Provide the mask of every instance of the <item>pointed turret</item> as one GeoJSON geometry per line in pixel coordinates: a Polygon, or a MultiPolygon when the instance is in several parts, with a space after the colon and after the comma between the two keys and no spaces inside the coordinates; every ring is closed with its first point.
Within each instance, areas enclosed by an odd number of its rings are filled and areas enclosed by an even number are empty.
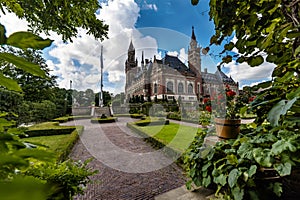
{"type": "Polygon", "coordinates": [[[141,64],[142,70],[145,70],[144,57],[144,52],[142,50],[142,57],[141,64]]]}
{"type": "Polygon", "coordinates": [[[196,37],[194,31],[194,26],[192,26],[192,34],[191,39],[196,41],[196,37]]]}
{"type": "Polygon", "coordinates": [[[133,44],[131,39],[128,51],[135,51],[135,49],[133,45],[133,44]]]}

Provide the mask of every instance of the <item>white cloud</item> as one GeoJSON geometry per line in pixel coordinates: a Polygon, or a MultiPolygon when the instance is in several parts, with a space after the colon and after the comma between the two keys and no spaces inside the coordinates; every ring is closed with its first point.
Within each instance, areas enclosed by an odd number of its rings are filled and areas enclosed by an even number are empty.
{"type": "Polygon", "coordinates": [[[157,11],[158,9],[156,5],[157,4],[145,4],[143,8],[143,9],[147,9],[157,11]]]}
{"type": "Polygon", "coordinates": [[[186,64],[187,64],[188,59],[188,55],[185,50],[185,48],[181,48],[179,52],[179,53],[176,51],[171,51],[167,52],[167,54],[173,56],[177,56],[180,61],[186,64]]]}
{"type": "Polygon", "coordinates": [[[5,26],[6,30],[6,36],[8,36],[12,34],[13,32],[22,31],[26,31],[29,29],[28,24],[26,20],[22,20],[17,17],[17,16],[13,13],[8,12],[6,9],[4,10],[6,14],[4,14],[1,12],[0,22],[5,26]]]}
{"type": "MultiPolygon", "coordinates": [[[[104,72],[106,75],[106,79],[104,83],[104,89],[119,93],[124,90],[125,80],[125,62],[130,41],[132,40],[136,50],[136,56],[140,63],[143,50],[144,52],[144,58],[150,58],[157,53],[157,44],[156,40],[148,36],[144,36],[135,28],[135,24],[139,16],[140,8],[133,0],[111,0],[101,4],[102,8],[96,17],[102,20],[109,25],[109,30],[108,34],[109,38],[100,43],[100,41],[94,39],[93,36],[87,35],[85,30],[80,29],[77,38],[73,38],[73,43],[63,43],[62,38],[55,33],[51,33],[50,38],[54,40],[52,48],[46,49],[47,59],[47,63],[53,75],[59,76],[58,83],[60,87],[70,88],[70,80],[72,80],[72,87],[79,90],[85,90],[89,88],[93,89],[95,92],[99,91],[100,71],[100,46],[103,45],[104,67],[104,72]]],[[[19,19],[13,14],[8,14],[1,17],[1,23],[5,25],[8,34],[17,31],[24,31],[29,29],[24,21],[19,19]]],[[[142,4],[149,9],[157,10],[156,4],[142,4]]]]}
{"type": "MultiPolygon", "coordinates": [[[[242,83],[245,82],[250,83],[250,86],[252,86],[259,83],[263,81],[266,81],[271,79],[272,72],[276,66],[275,64],[264,61],[261,65],[254,67],[249,66],[246,62],[242,63],[237,63],[237,62],[233,60],[233,61],[227,64],[223,64],[226,69],[227,67],[229,71],[227,74],[231,76],[234,80],[242,83]]],[[[237,48],[233,48],[232,51],[233,52],[241,56],[242,54],[239,53],[237,48]]],[[[237,39],[235,35],[230,42],[236,43],[237,39]]],[[[257,52],[260,49],[256,48],[254,52],[252,54],[257,52]]],[[[266,56],[261,53],[260,53],[264,58],[266,60],[266,56]]],[[[247,85],[245,83],[244,85],[240,85],[240,87],[247,85]]]]}
{"type": "Polygon", "coordinates": [[[255,67],[253,67],[249,66],[246,62],[239,64],[241,63],[237,63],[234,61],[224,65],[225,68],[228,68],[229,72],[227,74],[231,76],[235,81],[242,82],[249,81],[260,82],[263,80],[267,80],[271,79],[271,75],[273,70],[275,67],[275,65],[271,63],[265,62],[259,66],[255,67]]]}

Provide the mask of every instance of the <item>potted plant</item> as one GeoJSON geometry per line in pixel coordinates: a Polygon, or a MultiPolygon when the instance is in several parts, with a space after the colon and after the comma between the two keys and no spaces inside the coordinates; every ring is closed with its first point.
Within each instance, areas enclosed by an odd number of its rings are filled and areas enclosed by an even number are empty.
{"type": "Polygon", "coordinates": [[[213,93],[210,99],[204,99],[204,107],[208,112],[212,112],[213,116],[215,116],[215,124],[216,132],[217,136],[224,139],[228,139],[237,138],[240,131],[240,126],[241,122],[239,114],[240,113],[241,103],[237,101],[237,93],[231,89],[229,85],[225,85],[225,90],[219,90],[218,93],[213,93]]]}

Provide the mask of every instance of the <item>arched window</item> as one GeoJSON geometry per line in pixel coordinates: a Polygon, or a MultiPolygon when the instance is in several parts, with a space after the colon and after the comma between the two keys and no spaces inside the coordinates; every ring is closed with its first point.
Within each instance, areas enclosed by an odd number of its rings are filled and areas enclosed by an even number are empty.
{"type": "Polygon", "coordinates": [[[173,82],[169,81],[168,83],[167,81],[167,93],[172,92],[173,92],[173,82]]]}
{"type": "Polygon", "coordinates": [[[183,88],[183,83],[179,82],[181,83],[178,83],[178,94],[183,94],[184,92],[184,88],[183,90],[184,86],[183,88]]]}
{"type": "Polygon", "coordinates": [[[156,82],[154,85],[154,92],[156,95],[158,91],[158,87],[156,82]]]}
{"type": "Polygon", "coordinates": [[[189,94],[193,94],[193,87],[192,83],[189,83],[188,86],[188,92],[189,94]]]}

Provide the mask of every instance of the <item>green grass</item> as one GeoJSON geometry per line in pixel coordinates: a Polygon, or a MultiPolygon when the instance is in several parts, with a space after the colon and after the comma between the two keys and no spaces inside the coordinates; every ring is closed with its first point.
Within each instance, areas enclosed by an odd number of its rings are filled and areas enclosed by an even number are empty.
{"type": "MultiPolygon", "coordinates": [[[[21,140],[34,144],[40,144],[45,146],[47,147],[39,146],[37,147],[43,149],[44,149],[50,152],[53,152],[55,156],[56,161],[61,161],[66,159],[72,148],[78,139],[80,134],[84,131],[82,126],[76,126],[76,130],[69,134],[60,135],[44,136],[32,137],[28,138],[24,138],[21,140]]],[[[35,128],[40,127],[45,127],[45,123],[35,126],[35,128]]]]}
{"type": "Polygon", "coordinates": [[[153,138],[163,144],[166,145],[174,150],[178,152],[183,152],[189,147],[193,140],[196,134],[200,129],[195,127],[186,126],[175,123],[171,123],[168,125],[162,125],[142,126],[138,126],[134,124],[134,122],[129,124],[129,128],[131,126],[135,129],[153,138]]]}

